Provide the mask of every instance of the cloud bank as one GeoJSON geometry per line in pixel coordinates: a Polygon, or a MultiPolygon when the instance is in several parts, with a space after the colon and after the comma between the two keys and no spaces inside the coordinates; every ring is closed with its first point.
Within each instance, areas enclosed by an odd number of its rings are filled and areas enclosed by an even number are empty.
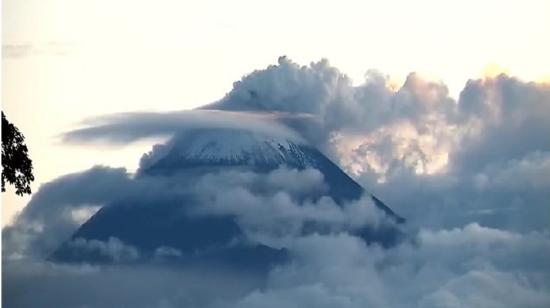
{"type": "Polygon", "coordinates": [[[523,230],[539,230],[548,226],[548,197],[550,193],[550,180],[546,177],[550,150],[550,84],[527,82],[502,74],[492,78],[468,80],[458,100],[451,98],[445,84],[424,79],[412,72],[398,89],[381,73],[374,71],[367,72],[364,83],[354,87],[349,79],[325,60],[302,67],[282,56],[277,64],[243,77],[223,99],[205,108],[217,108],[225,110],[294,112],[312,114],[317,121],[296,126],[306,139],[320,148],[359,180],[367,189],[385,198],[400,213],[424,226],[439,228],[444,226],[459,227],[476,220],[489,226],[523,230]]]}
{"type": "MultiPolygon", "coordinates": [[[[67,142],[102,141],[124,143],[151,136],[174,135],[190,129],[210,127],[248,129],[299,139],[319,148],[408,221],[410,239],[389,249],[367,244],[351,232],[356,226],[385,224],[385,218],[365,198],[338,208],[330,198],[325,198],[324,178],[315,170],[294,170],[282,168],[266,175],[239,171],[216,173],[199,178],[134,177],[123,169],[96,167],[82,173],[65,176],[42,186],[13,226],[3,230],[4,245],[3,303],[10,306],[33,307],[45,302],[67,307],[115,307],[130,304],[134,307],[356,307],[373,306],[402,307],[547,307],[550,303],[550,236],[548,228],[550,185],[550,85],[524,81],[505,75],[468,81],[457,100],[450,97],[446,86],[411,73],[401,87],[395,87],[384,74],[369,70],[362,85],[354,86],[349,78],[324,60],[303,67],[282,56],[277,64],[244,76],[222,100],[191,112],[121,114],[90,120],[85,127],[63,135],[67,142]],[[182,195],[181,186],[191,188],[205,198],[203,207],[192,209],[195,215],[235,215],[251,239],[288,249],[291,260],[271,270],[265,279],[241,273],[212,270],[199,275],[192,269],[175,269],[160,263],[149,267],[60,265],[40,261],[97,209],[121,199],[177,197],[182,195]],[[302,232],[311,220],[326,225],[325,232],[302,232]],[[318,195],[314,200],[303,199],[303,195],[318,195]],[[37,295],[24,298],[23,293],[37,295]]],[[[104,242],[79,244],[117,258],[139,258],[141,252],[115,238],[104,242]]],[[[158,249],[158,256],[178,256],[178,252],[166,247],[158,249]]]]}

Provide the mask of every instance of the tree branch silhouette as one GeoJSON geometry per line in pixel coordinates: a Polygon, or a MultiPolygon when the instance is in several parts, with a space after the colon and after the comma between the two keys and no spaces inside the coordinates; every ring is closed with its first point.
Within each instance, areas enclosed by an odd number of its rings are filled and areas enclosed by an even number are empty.
{"type": "Polygon", "coordinates": [[[16,194],[21,196],[25,194],[30,194],[31,192],[30,184],[34,179],[32,161],[28,156],[28,148],[24,142],[25,140],[23,135],[16,126],[9,122],[5,116],[5,115],[2,111],[2,165],[1,186],[2,192],[5,192],[5,183],[13,184],[16,190],[16,194]]]}

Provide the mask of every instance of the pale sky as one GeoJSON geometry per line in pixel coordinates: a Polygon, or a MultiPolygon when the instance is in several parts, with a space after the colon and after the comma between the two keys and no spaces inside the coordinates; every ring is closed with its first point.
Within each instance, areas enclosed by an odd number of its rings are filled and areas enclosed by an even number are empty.
{"type": "MultiPolygon", "coordinates": [[[[34,193],[40,185],[66,173],[87,169],[96,163],[135,169],[142,153],[150,148],[152,141],[124,147],[87,147],[61,144],[56,137],[89,116],[125,111],[190,109],[221,98],[242,75],[276,62],[279,56],[286,55],[294,61],[304,65],[324,58],[359,84],[368,68],[378,69],[399,82],[414,70],[430,78],[444,80],[455,98],[468,78],[480,77],[487,67],[501,69],[527,80],[549,79],[550,70],[550,1],[299,1],[238,1],[100,0],[5,0],[2,4],[2,109],[13,123],[17,125],[26,137],[35,169],[34,193]]],[[[15,196],[11,191],[2,195],[2,225],[8,224],[29,199],[15,196]]]]}

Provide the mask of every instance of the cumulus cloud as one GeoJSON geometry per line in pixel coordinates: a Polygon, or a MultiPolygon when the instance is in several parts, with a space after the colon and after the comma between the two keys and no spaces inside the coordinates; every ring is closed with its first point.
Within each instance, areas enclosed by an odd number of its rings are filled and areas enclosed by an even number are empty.
{"type": "Polygon", "coordinates": [[[3,245],[3,257],[8,259],[31,258],[46,258],[57,249],[62,242],[66,240],[89,218],[103,207],[120,201],[133,202],[153,199],[159,202],[169,197],[180,198],[186,191],[180,187],[184,180],[177,181],[170,178],[160,178],[135,177],[123,168],[113,168],[102,166],[95,166],[88,170],[63,176],[50,182],[43,184],[33,196],[28,204],[16,218],[14,224],[2,229],[3,245]]]}
{"type": "Polygon", "coordinates": [[[317,121],[291,125],[343,167],[371,191],[385,198],[392,207],[417,224],[436,228],[462,226],[472,221],[477,221],[490,226],[526,231],[547,228],[548,207],[547,199],[550,194],[550,180],[542,175],[547,173],[546,163],[550,155],[550,112],[550,84],[527,82],[503,74],[490,78],[468,80],[457,101],[451,97],[445,84],[424,79],[413,72],[399,88],[392,85],[387,76],[375,71],[367,72],[364,83],[354,87],[349,79],[325,60],[305,66],[299,65],[282,56],[278,63],[243,77],[223,99],[205,108],[229,110],[298,112],[314,115],[317,121]]]}
{"type": "MultiPolygon", "coordinates": [[[[468,81],[458,99],[451,98],[444,83],[426,80],[412,72],[399,88],[380,72],[368,71],[362,84],[355,87],[349,78],[324,60],[303,67],[282,56],[276,64],[242,77],[222,99],[199,110],[186,112],[118,114],[86,121],[86,127],[64,134],[66,142],[104,141],[123,143],[157,135],[174,135],[197,128],[247,129],[302,141],[321,149],[357,180],[407,220],[409,239],[391,248],[369,245],[352,232],[363,225],[376,226],[388,223],[367,197],[340,205],[327,197],[323,175],[315,169],[296,170],[281,168],[265,174],[239,170],[210,173],[200,177],[179,174],[170,177],[127,174],[125,170],[99,167],[83,173],[63,177],[40,188],[14,226],[3,230],[6,256],[37,256],[65,240],[86,217],[102,206],[123,198],[180,198],[183,186],[199,195],[200,206],[190,208],[190,215],[234,215],[250,239],[287,249],[291,260],[272,269],[266,280],[237,273],[207,272],[207,277],[183,274],[182,269],[153,268],[64,266],[38,262],[27,268],[9,257],[5,267],[4,281],[12,281],[2,302],[33,308],[39,302],[17,296],[20,289],[37,295],[42,301],[68,307],[91,306],[114,307],[129,303],[136,307],[365,307],[547,307],[550,303],[550,235],[547,230],[550,162],[550,85],[524,81],[505,75],[468,81]],[[68,297],[63,299],[68,284],[81,286],[68,297]],[[39,290],[42,284],[52,283],[50,294],[39,290]],[[117,290],[117,285],[129,285],[128,289],[117,290]],[[312,221],[318,228],[309,230],[312,221]],[[95,286],[105,274],[100,287],[95,286]]],[[[125,251],[125,244],[114,240],[84,244],[104,253],[125,251]]],[[[157,247],[154,254],[158,261],[178,257],[182,252],[170,247],[157,247]]],[[[171,143],[160,145],[142,159],[142,166],[165,154],[171,143]]]]}
{"type": "Polygon", "coordinates": [[[286,248],[285,242],[280,239],[302,235],[307,233],[318,232],[325,234],[344,231],[351,232],[358,231],[363,227],[378,228],[384,226],[396,226],[392,219],[388,218],[382,210],[376,207],[370,195],[366,194],[357,200],[353,200],[339,204],[326,194],[327,190],[323,180],[323,175],[315,169],[298,170],[282,167],[265,174],[261,174],[250,172],[225,172],[209,174],[199,179],[192,189],[196,191],[201,202],[191,211],[195,215],[228,215],[235,216],[243,230],[251,238],[272,247],[286,248]]]}
{"type": "Polygon", "coordinates": [[[100,207],[123,196],[130,188],[132,184],[125,169],[97,166],[85,172],[66,175],[48,183],[43,184],[20,214],[16,218],[16,222],[11,226],[6,227],[2,230],[3,242],[3,257],[18,258],[28,255],[45,257],[60,245],[60,239],[67,239],[82,223],[83,215],[90,217],[100,207]]]}
{"type": "Polygon", "coordinates": [[[62,265],[38,263],[12,263],[5,267],[4,278],[11,283],[5,290],[5,303],[16,304],[20,307],[36,307],[38,302],[73,307],[85,305],[96,307],[115,307],[129,303],[136,307],[281,307],[300,307],[313,305],[323,307],[362,307],[366,306],[419,307],[546,307],[550,299],[550,267],[547,261],[550,245],[548,234],[535,232],[524,234],[483,227],[475,223],[451,230],[422,230],[414,242],[407,242],[390,249],[383,249],[378,246],[368,246],[360,239],[345,233],[324,235],[316,234],[287,238],[287,245],[293,261],[271,270],[265,287],[259,288],[260,278],[246,273],[157,266],[127,267],[95,267],[84,265],[62,265]],[[23,297],[14,295],[24,291],[35,296],[23,297]]]}
{"type": "Polygon", "coordinates": [[[405,243],[387,251],[377,247],[367,246],[356,238],[343,234],[328,236],[315,235],[294,239],[291,247],[295,257],[294,262],[272,272],[266,290],[253,292],[236,304],[235,307],[298,307],[309,306],[332,307],[354,307],[375,306],[398,307],[544,307],[550,300],[548,279],[550,274],[548,265],[545,260],[550,248],[550,242],[546,234],[535,233],[524,235],[482,227],[474,223],[460,229],[437,231],[425,230],[419,233],[416,243],[405,243]],[[527,258],[529,265],[521,258],[527,258]]]}
{"type": "Polygon", "coordinates": [[[461,226],[471,221],[479,221],[494,227],[513,228],[519,230],[538,230],[547,226],[548,209],[547,197],[550,193],[550,180],[539,176],[546,171],[546,162],[550,155],[550,112],[550,84],[527,82],[502,74],[493,78],[473,79],[467,82],[458,100],[451,98],[444,83],[425,80],[417,74],[411,73],[399,89],[392,85],[387,77],[376,71],[369,71],[363,84],[354,87],[348,78],[324,60],[303,67],[282,56],[277,64],[244,76],[222,100],[206,108],[218,108],[226,110],[302,112],[316,115],[315,129],[300,129],[302,134],[355,176],[365,187],[382,196],[399,212],[423,225],[434,227],[461,226]]]}
{"type": "Polygon", "coordinates": [[[9,280],[10,287],[4,291],[4,303],[25,307],[35,307],[38,303],[71,307],[86,305],[108,307],[116,307],[122,304],[135,303],[135,307],[177,307],[183,305],[202,307],[226,303],[236,303],[247,294],[264,285],[265,281],[258,275],[246,273],[227,273],[225,269],[203,269],[206,275],[199,278],[194,274],[197,268],[182,268],[164,262],[180,258],[183,252],[171,247],[156,247],[152,261],[137,267],[126,267],[141,260],[142,254],[139,249],[113,237],[103,240],[75,238],[67,242],[76,254],[95,255],[117,266],[61,265],[44,261],[53,248],[63,243],[78,226],[74,220],[74,215],[65,215],[62,221],[49,218],[50,210],[60,213],[83,208],[88,204],[101,204],[105,207],[118,200],[138,200],[152,194],[160,194],[151,200],[157,202],[193,193],[202,198],[191,210],[190,215],[234,215],[249,240],[294,250],[294,237],[313,232],[303,229],[309,222],[326,226],[318,230],[324,234],[351,231],[365,225],[374,225],[384,220],[384,212],[374,206],[370,196],[341,206],[325,195],[326,189],[322,174],[314,169],[297,170],[284,167],[265,173],[235,170],[221,171],[186,180],[187,173],[168,177],[148,176],[132,177],[123,169],[112,169],[104,167],[95,167],[87,171],[66,176],[43,186],[13,226],[4,230],[4,238],[9,240],[5,252],[8,257],[4,259],[4,279],[9,280]],[[86,190],[92,181],[96,186],[95,194],[103,194],[100,198],[94,199],[84,194],[79,198],[64,194],[68,179],[72,184],[71,189],[75,191],[86,190]],[[139,303],[129,290],[117,288],[118,284],[133,285],[138,293],[147,294],[152,297],[139,303]],[[32,300],[20,297],[22,291],[37,295],[32,300]],[[29,234],[24,228],[28,224],[41,226],[29,234]],[[49,247],[37,247],[37,243],[48,238],[49,247]],[[162,278],[168,270],[172,272],[169,277],[179,274],[181,278],[162,278]],[[145,281],[156,281],[156,288],[144,290],[150,284],[145,281]],[[45,282],[50,292],[42,292],[40,288],[45,282]],[[227,286],[209,279],[221,280],[232,285],[227,286]],[[71,292],[71,296],[62,296],[66,292],[71,292]],[[14,246],[18,256],[14,258],[14,246]],[[185,287],[182,293],[175,291],[185,287]],[[202,281],[196,285],[197,278],[202,281]],[[113,187],[122,189],[117,192],[113,187]]]}
{"type": "MultiPolygon", "coordinates": [[[[414,242],[407,242],[388,250],[375,246],[368,246],[361,240],[347,233],[321,234],[285,238],[285,244],[293,261],[271,270],[267,283],[258,277],[240,272],[230,273],[214,269],[192,269],[157,266],[123,267],[112,267],[80,265],[61,265],[32,261],[4,261],[4,303],[24,307],[34,307],[45,304],[69,307],[114,307],[131,304],[135,307],[268,307],[300,307],[312,305],[324,307],[363,307],[367,305],[399,307],[546,307],[550,300],[550,269],[547,262],[550,246],[549,234],[537,233],[523,234],[482,227],[477,224],[471,224],[466,227],[440,231],[422,230],[414,242]],[[23,292],[34,296],[18,296],[23,292]]],[[[171,249],[160,248],[159,258],[173,257],[171,249]]],[[[100,250],[106,246],[96,245],[100,250]]]]}
{"type": "Polygon", "coordinates": [[[299,131],[315,144],[319,146],[329,145],[335,151],[339,151],[337,158],[348,164],[355,162],[360,171],[373,171],[379,173],[389,173],[400,166],[418,173],[433,173],[446,166],[447,161],[457,164],[456,169],[478,168],[490,161],[519,158],[535,151],[549,151],[550,141],[546,134],[550,129],[550,116],[547,111],[550,107],[550,85],[524,81],[504,75],[486,79],[469,80],[457,101],[451,97],[444,83],[424,80],[419,74],[411,73],[402,86],[396,89],[387,77],[376,71],[369,71],[363,84],[354,87],[348,78],[325,60],[305,66],[301,66],[282,56],[277,64],[252,73],[233,85],[233,89],[221,100],[205,108],[229,110],[295,112],[316,115],[316,129],[299,131]]]}
{"type": "MultiPolygon", "coordinates": [[[[214,171],[201,175],[184,172],[169,176],[152,176],[142,175],[135,177],[121,168],[117,169],[97,166],[83,172],[67,175],[42,186],[12,225],[3,229],[4,257],[9,259],[32,258],[46,258],[76,231],[81,224],[101,208],[114,205],[121,200],[126,204],[141,204],[145,200],[152,204],[167,201],[179,203],[183,214],[194,216],[234,216],[242,229],[257,241],[262,237],[266,240],[271,239],[273,234],[289,236],[303,233],[306,225],[314,223],[328,230],[353,230],[367,225],[375,227],[390,222],[381,210],[375,207],[369,195],[355,201],[338,204],[330,197],[322,174],[316,169],[299,170],[282,167],[266,173],[260,173],[243,170],[228,170],[214,171]]],[[[71,247],[85,251],[94,251],[104,256],[110,256],[116,262],[119,258],[110,252],[118,250],[134,256],[118,238],[110,238],[105,241],[92,241],[76,238],[69,243],[71,247]]],[[[158,247],[161,255],[170,247],[158,247]]]]}
{"type": "Polygon", "coordinates": [[[405,119],[419,131],[435,129],[444,121],[453,120],[453,113],[456,109],[456,103],[449,96],[447,87],[443,83],[426,81],[412,72],[399,90],[394,90],[387,76],[372,70],[367,72],[364,84],[355,87],[349,78],[324,60],[302,67],[285,57],[280,57],[278,63],[263,70],[253,72],[234,84],[232,89],[222,100],[204,108],[228,110],[297,112],[315,115],[317,121],[310,123],[315,127],[308,129],[300,126],[301,131],[314,144],[329,151],[331,139],[340,133],[346,134],[371,132],[379,128],[395,125],[405,119]]]}

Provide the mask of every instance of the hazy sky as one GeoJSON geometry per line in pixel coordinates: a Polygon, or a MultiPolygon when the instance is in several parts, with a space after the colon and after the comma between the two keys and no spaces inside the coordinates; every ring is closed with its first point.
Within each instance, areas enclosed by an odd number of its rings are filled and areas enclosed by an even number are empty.
{"type": "MultiPolygon", "coordinates": [[[[409,72],[416,71],[430,78],[443,79],[455,98],[467,79],[504,69],[526,80],[548,79],[550,64],[550,1],[319,1],[219,1],[41,0],[5,0],[2,4],[2,107],[9,119],[19,127],[26,137],[35,168],[34,192],[42,184],[66,173],[85,169],[98,163],[135,169],[139,154],[149,149],[150,142],[120,148],[108,147],[81,147],[62,145],[56,137],[89,116],[124,111],[189,109],[220,99],[245,74],[277,62],[279,55],[285,55],[302,65],[325,58],[359,84],[367,70],[373,68],[389,75],[400,84],[409,72]]],[[[2,195],[2,223],[6,224],[28,200],[8,193],[2,195]]]]}

